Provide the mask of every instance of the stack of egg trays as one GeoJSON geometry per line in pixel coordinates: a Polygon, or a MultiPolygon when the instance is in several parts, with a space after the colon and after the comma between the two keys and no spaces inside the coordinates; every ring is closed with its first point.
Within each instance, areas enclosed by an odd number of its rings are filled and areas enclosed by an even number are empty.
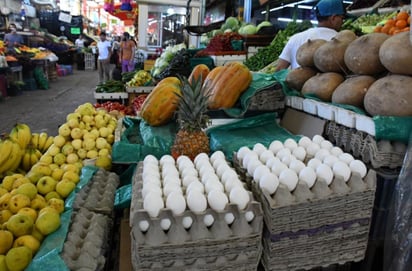
{"type": "MultiPolygon", "coordinates": [[[[260,202],[252,201],[242,211],[234,204],[228,204],[223,212],[218,212],[208,207],[204,213],[196,214],[187,209],[182,215],[174,215],[170,209],[166,208],[162,209],[156,218],[151,217],[143,208],[143,202],[141,192],[142,185],[141,170],[136,170],[133,180],[133,190],[130,215],[132,247],[132,262],[134,270],[226,270],[257,270],[262,252],[263,215],[260,202]],[[215,221],[211,226],[207,227],[203,220],[206,215],[212,215],[215,221]],[[168,219],[172,222],[170,228],[166,231],[162,229],[161,224],[162,219],[168,219]],[[189,229],[184,229],[183,220],[189,216],[193,222],[189,229]],[[228,225],[225,220],[225,215],[230,212],[235,218],[232,224],[228,225]],[[150,223],[147,231],[142,231],[139,226],[142,221],[150,223]],[[254,218],[249,222],[244,215],[249,212],[253,212],[254,218]]],[[[141,168],[141,162],[137,168],[141,168]]]]}
{"type": "Polygon", "coordinates": [[[117,187],[120,181],[117,174],[100,169],[98,169],[86,185],[77,193],[72,206],[72,210],[71,222],[63,248],[61,255],[62,258],[70,270],[103,270],[106,262],[107,253],[110,251],[109,244],[110,236],[113,225],[113,217],[114,199],[117,187]]]}
{"type": "Polygon", "coordinates": [[[366,163],[370,163],[373,168],[381,168],[385,167],[394,168],[402,167],[403,160],[406,152],[406,145],[401,142],[391,142],[387,140],[381,140],[377,141],[374,136],[372,136],[366,133],[353,128],[349,128],[332,121],[328,121],[324,132],[326,137],[337,146],[342,148],[344,151],[352,153],[354,156],[359,158],[366,163]]]}
{"type": "MultiPolygon", "coordinates": [[[[347,184],[350,189],[348,193],[336,193],[334,184],[345,184],[343,180],[336,176],[328,188],[325,181],[318,180],[312,190],[317,190],[325,196],[298,202],[295,197],[285,197],[290,204],[279,205],[276,198],[282,194],[289,194],[288,189],[280,185],[275,195],[270,195],[267,191],[261,190],[259,186],[240,164],[233,154],[235,168],[245,182],[250,186],[254,196],[262,205],[265,224],[263,235],[263,243],[262,264],[266,270],[272,271],[310,269],[317,267],[324,267],[334,264],[342,264],[352,261],[359,261],[364,258],[367,246],[376,188],[376,172],[370,169],[363,180],[359,175],[353,173],[347,184]]],[[[295,191],[301,188],[299,184],[295,191]]]]}

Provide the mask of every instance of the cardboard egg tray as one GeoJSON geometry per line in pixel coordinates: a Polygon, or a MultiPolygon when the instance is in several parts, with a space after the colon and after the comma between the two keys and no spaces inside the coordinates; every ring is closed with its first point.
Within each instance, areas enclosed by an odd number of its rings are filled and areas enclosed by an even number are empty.
{"type": "Polygon", "coordinates": [[[114,173],[106,171],[100,169],[96,172],[92,178],[77,194],[72,207],[76,210],[81,208],[85,208],[89,210],[97,213],[101,213],[105,214],[110,215],[113,210],[114,203],[115,197],[116,189],[120,181],[118,176],[114,173]]]}
{"type": "Polygon", "coordinates": [[[109,248],[108,245],[109,235],[112,223],[112,219],[105,215],[92,212],[84,208],[81,208],[75,212],[73,212],[69,231],[61,253],[62,258],[70,270],[103,270],[106,262],[106,254],[109,248]]]}
{"type": "Polygon", "coordinates": [[[162,209],[156,218],[151,217],[143,208],[143,202],[141,193],[142,183],[141,175],[142,169],[142,163],[140,163],[133,178],[133,189],[130,218],[131,222],[132,252],[132,263],[135,270],[256,270],[260,260],[262,249],[261,241],[263,226],[263,217],[260,203],[251,200],[244,210],[240,210],[236,204],[228,204],[223,212],[218,212],[208,207],[204,213],[196,214],[187,209],[180,215],[174,215],[170,209],[166,208],[162,209]],[[210,226],[205,226],[204,217],[212,214],[215,222],[210,226]],[[164,230],[161,225],[163,219],[169,219],[171,223],[169,230],[164,230]],[[183,220],[188,217],[192,218],[192,225],[187,230],[183,225],[183,220]],[[234,215],[234,220],[229,226],[225,220],[225,216],[228,212],[234,215]],[[139,226],[142,221],[146,222],[150,225],[146,231],[142,231],[139,226]],[[248,221],[245,216],[249,212],[253,212],[254,218],[248,221]]]}
{"type": "Polygon", "coordinates": [[[262,205],[265,224],[263,236],[263,244],[262,263],[266,270],[294,270],[307,269],[352,261],[358,261],[363,260],[366,250],[376,187],[376,171],[370,170],[363,180],[358,174],[353,174],[346,184],[343,179],[336,177],[328,187],[324,180],[318,179],[310,190],[307,185],[298,183],[296,188],[292,193],[284,186],[280,185],[274,195],[270,195],[267,191],[261,190],[259,186],[240,164],[234,155],[233,161],[238,174],[248,183],[255,197],[262,205]]]}
{"type": "Polygon", "coordinates": [[[393,168],[398,168],[402,167],[403,162],[406,151],[406,144],[399,142],[391,142],[387,140],[376,140],[375,137],[365,132],[355,129],[346,127],[330,120],[325,126],[324,133],[325,137],[326,137],[337,146],[359,158],[366,163],[370,163],[373,168],[380,168],[384,167],[393,168]]]}

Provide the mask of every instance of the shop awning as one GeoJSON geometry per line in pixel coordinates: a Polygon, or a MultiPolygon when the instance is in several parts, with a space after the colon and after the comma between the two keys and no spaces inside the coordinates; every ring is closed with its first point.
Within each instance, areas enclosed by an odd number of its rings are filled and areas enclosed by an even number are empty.
{"type": "Polygon", "coordinates": [[[138,14],[138,10],[137,3],[133,1],[133,2],[129,3],[132,5],[132,9],[131,11],[123,10],[119,9],[121,8],[121,3],[117,3],[114,5],[114,9],[113,12],[109,12],[109,14],[118,18],[123,21],[133,21],[138,14]]]}

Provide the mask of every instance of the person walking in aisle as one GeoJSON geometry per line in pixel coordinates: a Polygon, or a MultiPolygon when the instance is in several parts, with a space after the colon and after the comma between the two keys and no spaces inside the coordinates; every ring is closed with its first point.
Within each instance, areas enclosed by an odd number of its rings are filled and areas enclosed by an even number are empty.
{"type": "Polygon", "coordinates": [[[111,46],[111,42],[106,39],[107,37],[105,32],[101,32],[100,35],[100,39],[97,44],[98,56],[98,67],[99,79],[99,83],[102,83],[110,79],[110,68],[111,46]]]}
{"type": "Polygon", "coordinates": [[[124,32],[122,42],[121,40],[120,47],[120,60],[122,68],[122,72],[129,72],[134,70],[134,62],[135,50],[136,46],[134,42],[130,39],[130,35],[128,32],[124,32]]]}

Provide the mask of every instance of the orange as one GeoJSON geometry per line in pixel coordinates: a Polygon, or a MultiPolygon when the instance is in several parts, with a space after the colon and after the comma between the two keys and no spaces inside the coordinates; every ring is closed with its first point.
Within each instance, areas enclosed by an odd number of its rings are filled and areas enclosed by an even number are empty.
{"type": "Polygon", "coordinates": [[[396,26],[392,26],[388,32],[389,35],[393,35],[395,31],[399,30],[396,26]]]}
{"type": "Polygon", "coordinates": [[[398,19],[400,20],[397,20],[395,26],[400,29],[402,29],[407,26],[407,24],[406,20],[402,19],[398,19]]]}
{"type": "Polygon", "coordinates": [[[391,26],[395,26],[396,21],[393,19],[388,19],[385,24],[386,27],[386,25],[391,26]]]}
{"type": "Polygon", "coordinates": [[[378,25],[378,27],[377,25],[374,29],[374,32],[377,33],[381,32],[381,31],[383,27],[378,25]]]}
{"type": "Polygon", "coordinates": [[[409,15],[408,13],[404,11],[401,11],[397,14],[396,19],[397,20],[404,20],[406,21],[408,19],[409,15]]]}
{"type": "Polygon", "coordinates": [[[391,27],[391,26],[385,24],[381,29],[381,32],[384,33],[388,34],[391,27]]]}

